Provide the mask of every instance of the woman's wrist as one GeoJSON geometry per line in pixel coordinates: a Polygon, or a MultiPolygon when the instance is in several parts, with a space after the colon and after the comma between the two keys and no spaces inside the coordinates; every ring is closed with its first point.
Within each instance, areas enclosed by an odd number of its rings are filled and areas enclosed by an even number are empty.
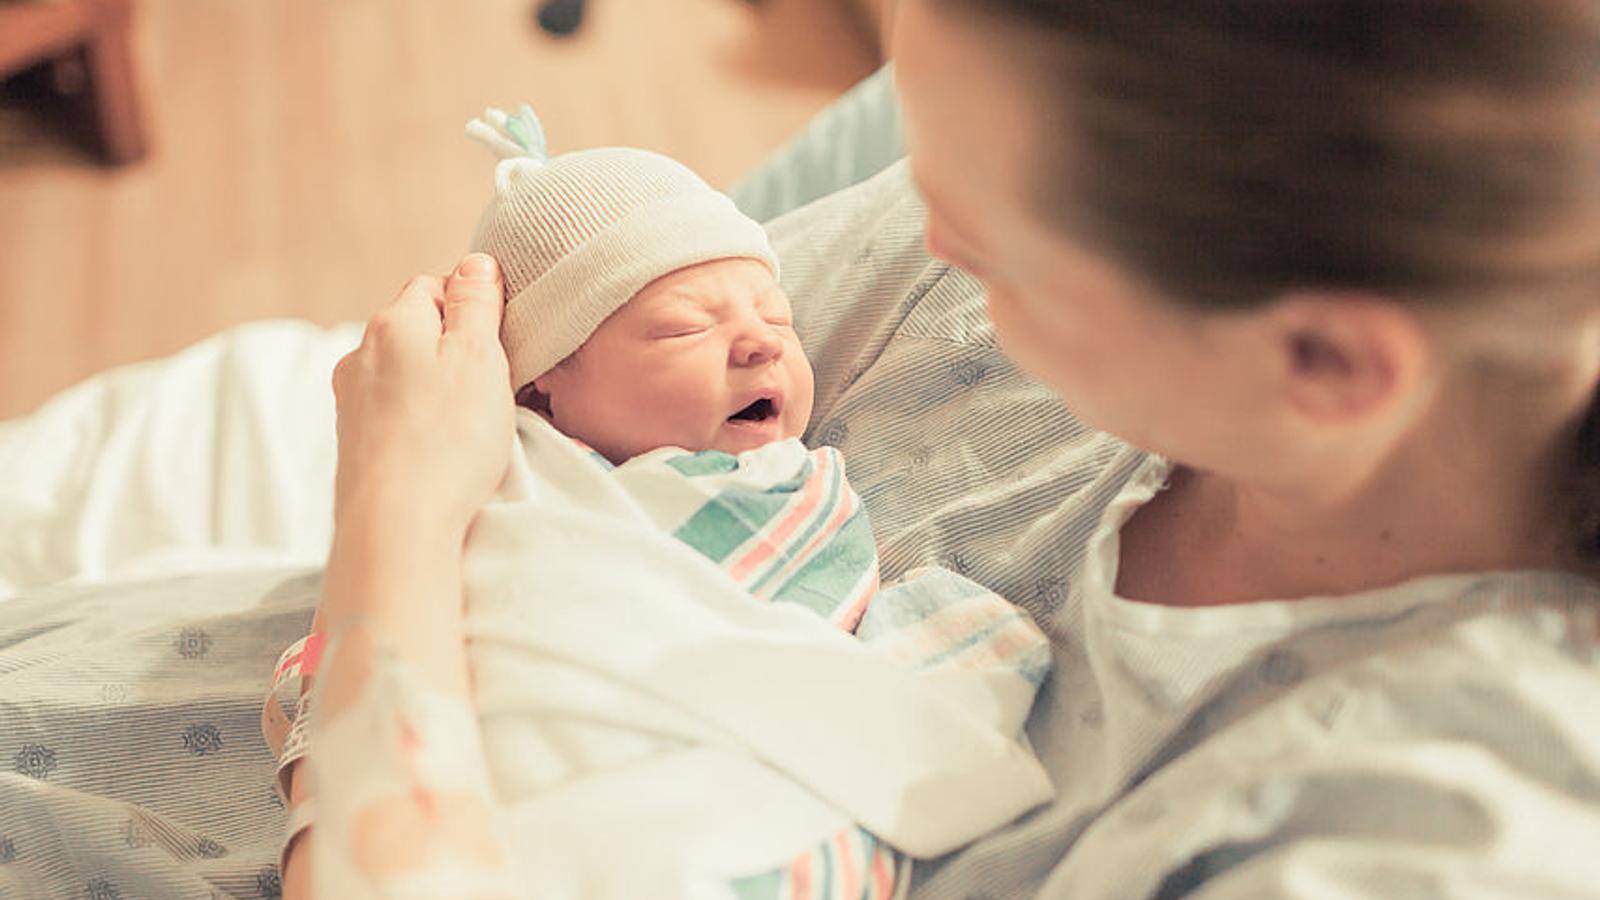
{"type": "Polygon", "coordinates": [[[440,603],[442,595],[460,596],[460,575],[465,526],[430,511],[425,504],[385,503],[361,503],[348,505],[338,516],[326,570],[320,628],[333,633],[353,617],[378,618],[391,608],[421,619],[433,612],[459,612],[459,603],[440,603]],[[419,604],[416,599],[418,593],[435,599],[419,604]]]}
{"type": "Polygon", "coordinates": [[[342,536],[360,540],[379,539],[392,544],[427,542],[434,547],[463,542],[472,514],[445,498],[436,496],[428,477],[418,477],[417,473],[429,471],[424,466],[383,471],[374,466],[360,477],[338,485],[335,507],[335,543],[342,536]]]}
{"type": "Polygon", "coordinates": [[[462,515],[419,496],[403,497],[374,495],[350,498],[336,510],[332,550],[348,549],[365,553],[401,554],[423,549],[459,553],[464,542],[468,524],[462,515]]]}

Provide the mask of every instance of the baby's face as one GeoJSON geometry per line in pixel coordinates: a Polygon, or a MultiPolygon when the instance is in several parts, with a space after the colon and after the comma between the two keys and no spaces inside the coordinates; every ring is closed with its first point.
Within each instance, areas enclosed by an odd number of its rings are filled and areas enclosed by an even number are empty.
{"type": "Polygon", "coordinates": [[[534,380],[535,387],[549,398],[550,420],[560,431],[580,439],[615,462],[664,446],[736,453],[802,433],[813,406],[813,374],[793,328],[789,301],[768,269],[755,260],[724,259],[689,267],[655,280],[605,321],[567,362],[534,380]]]}

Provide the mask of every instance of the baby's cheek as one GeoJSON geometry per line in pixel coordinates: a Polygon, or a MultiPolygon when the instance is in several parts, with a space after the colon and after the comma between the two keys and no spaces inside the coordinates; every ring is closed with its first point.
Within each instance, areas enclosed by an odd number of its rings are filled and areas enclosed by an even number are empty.
{"type": "Polygon", "coordinates": [[[784,412],[784,437],[789,438],[798,438],[802,436],[809,421],[809,409],[794,406],[784,412]]]}
{"type": "Polygon", "coordinates": [[[631,437],[639,446],[639,453],[667,445],[677,445],[696,450],[695,443],[704,441],[704,414],[696,397],[692,392],[671,389],[671,386],[654,385],[635,397],[629,408],[630,423],[626,423],[631,437]]]}
{"type": "Polygon", "coordinates": [[[784,412],[790,426],[795,429],[795,436],[802,432],[809,423],[814,406],[815,390],[813,378],[808,367],[796,381],[795,396],[791,398],[784,412]]]}

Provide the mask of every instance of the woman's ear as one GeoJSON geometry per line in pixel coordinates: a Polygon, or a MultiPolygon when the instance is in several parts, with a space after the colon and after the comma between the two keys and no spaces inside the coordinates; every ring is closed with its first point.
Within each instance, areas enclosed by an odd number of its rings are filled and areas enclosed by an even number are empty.
{"type": "Polygon", "coordinates": [[[1395,408],[1402,401],[1414,395],[1422,380],[1429,352],[1428,336],[1415,315],[1399,303],[1368,295],[1314,292],[1296,294],[1276,303],[1272,314],[1275,340],[1281,351],[1288,405],[1309,420],[1327,424],[1349,424],[1395,408]]]}

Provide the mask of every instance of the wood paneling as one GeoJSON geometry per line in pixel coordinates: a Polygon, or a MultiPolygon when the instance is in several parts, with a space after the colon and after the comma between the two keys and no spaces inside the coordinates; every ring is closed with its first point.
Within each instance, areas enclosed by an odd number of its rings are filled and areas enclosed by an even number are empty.
{"type": "Polygon", "coordinates": [[[462,135],[464,120],[485,106],[530,102],[544,117],[553,151],[603,144],[633,144],[674,155],[722,186],[741,174],[822,106],[876,66],[876,52],[841,7],[817,0],[592,0],[583,30],[561,41],[541,34],[526,0],[140,0],[134,40],[151,149],[146,161],[126,169],[105,169],[38,111],[39,97],[12,84],[0,100],[0,418],[25,412],[54,391],[107,366],[164,354],[241,320],[286,316],[330,323],[363,317],[415,272],[445,270],[463,250],[491,187],[492,156],[462,135]]]}

